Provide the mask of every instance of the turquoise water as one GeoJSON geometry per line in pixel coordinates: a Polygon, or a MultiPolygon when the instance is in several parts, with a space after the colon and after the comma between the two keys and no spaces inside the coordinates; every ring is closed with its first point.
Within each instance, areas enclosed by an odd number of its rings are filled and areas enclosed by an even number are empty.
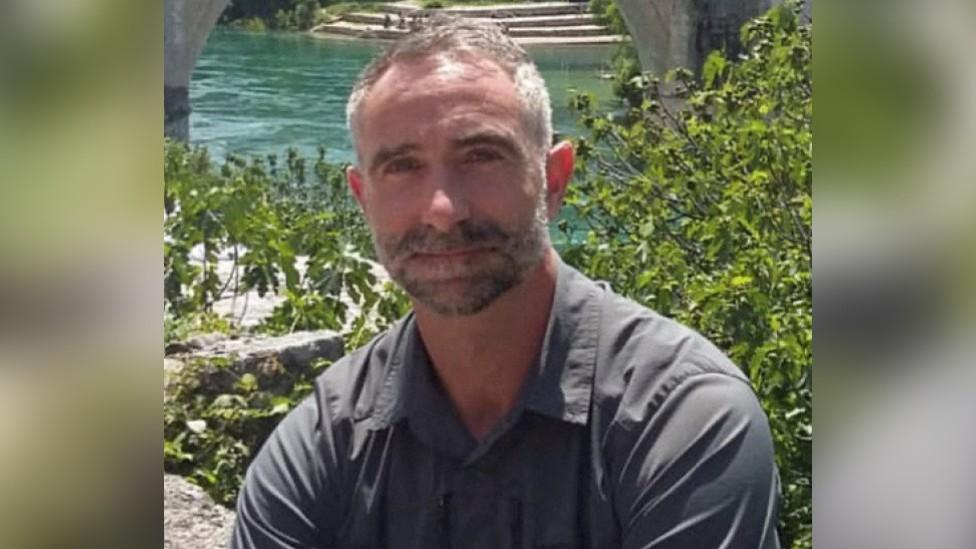
{"type": "MultiPolygon", "coordinates": [[[[345,102],[353,82],[367,62],[384,46],[380,43],[350,40],[318,38],[299,33],[255,33],[218,28],[210,35],[191,79],[190,94],[193,111],[190,117],[191,143],[208,146],[213,158],[222,158],[228,153],[251,155],[283,154],[287,147],[296,147],[305,157],[315,156],[318,146],[325,146],[328,160],[340,162],[350,161],[353,155],[345,127],[345,102]]],[[[577,135],[581,133],[566,105],[573,89],[589,92],[604,100],[613,97],[609,82],[599,78],[613,52],[613,46],[528,46],[529,53],[533,56],[549,86],[553,105],[555,130],[564,135],[577,135]]]]}

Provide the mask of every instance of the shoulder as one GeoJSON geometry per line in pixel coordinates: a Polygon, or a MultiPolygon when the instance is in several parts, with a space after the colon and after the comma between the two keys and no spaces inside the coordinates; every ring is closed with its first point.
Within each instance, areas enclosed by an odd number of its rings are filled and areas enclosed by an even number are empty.
{"type": "Polygon", "coordinates": [[[397,322],[365,345],[349,353],[331,366],[322,374],[316,380],[314,397],[322,410],[333,422],[346,421],[359,421],[369,416],[376,405],[377,397],[388,383],[393,363],[393,359],[400,350],[406,327],[412,316],[408,315],[397,322]]]}
{"type": "Polygon", "coordinates": [[[590,418],[605,472],[604,485],[622,527],[622,547],[778,547],[775,529],[780,490],[769,423],[746,376],[718,348],[696,331],[606,290],[601,297],[601,330],[590,418]]]}
{"type": "Polygon", "coordinates": [[[605,286],[601,308],[598,352],[594,383],[595,405],[601,409],[605,424],[611,422],[625,427],[646,422],[659,411],[668,398],[688,390],[714,392],[713,388],[720,387],[715,398],[696,398],[695,407],[708,411],[714,411],[730,403],[751,408],[756,400],[746,376],[725,354],[701,334],[692,329],[613,292],[605,286]]]}
{"type": "Polygon", "coordinates": [[[326,369],[315,381],[312,393],[305,397],[277,426],[271,438],[262,448],[263,454],[270,451],[269,444],[276,441],[284,447],[299,445],[316,448],[325,440],[331,447],[337,465],[343,463],[347,456],[348,447],[352,440],[357,438],[355,433],[366,428],[364,419],[370,416],[380,391],[387,383],[392,361],[405,320],[403,318],[387,330],[378,335],[366,345],[347,354],[326,369]]]}
{"type": "Polygon", "coordinates": [[[342,358],[317,378],[313,392],[300,403],[279,423],[251,462],[238,499],[238,519],[235,530],[233,547],[292,547],[294,540],[300,540],[302,546],[316,546],[339,528],[351,493],[347,483],[353,445],[365,422],[356,422],[361,414],[368,414],[383,382],[403,320],[366,345],[342,358]]]}

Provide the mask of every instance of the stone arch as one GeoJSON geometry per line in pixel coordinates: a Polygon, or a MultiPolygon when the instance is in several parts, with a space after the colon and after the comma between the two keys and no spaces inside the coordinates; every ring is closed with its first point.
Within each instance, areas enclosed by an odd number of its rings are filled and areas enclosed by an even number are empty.
{"type": "Polygon", "coordinates": [[[164,135],[182,141],[188,141],[190,105],[189,100],[189,82],[196,62],[206,42],[209,33],[231,0],[164,0],[164,135]]]}
{"type": "Polygon", "coordinates": [[[621,14],[633,39],[641,65],[644,70],[659,74],[676,67],[684,67],[698,71],[710,50],[726,47],[734,50],[737,45],[738,31],[745,22],[765,12],[782,0],[616,0],[621,14]]]}

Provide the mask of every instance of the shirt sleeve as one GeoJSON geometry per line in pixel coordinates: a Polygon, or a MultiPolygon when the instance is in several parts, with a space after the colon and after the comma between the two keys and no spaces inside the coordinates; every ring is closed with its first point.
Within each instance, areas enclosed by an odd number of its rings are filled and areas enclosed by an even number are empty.
{"type": "Polygon", "coordinates": [[[331,424],[326,413],[322,415],[314,394],[307,398],[286,416],[270,436],[250,465],[237,501],[237,515],[230,545],[231,549],[328,548],[333,546],[334,530],[341,515],[338,494],[333,485],[336,481],[337,455],[331,424]]]}
{"type": "Polygon", "coordinates": [[[618,446],[620,464],[615,482],[614,502],[622,531],[622,547],[626,549],[685,549],[702,548],[749,549],[779,549],[776,527],[779,499],[779,483],[768,422],[750,386],[743,380],[721,373],[701,373],[685,379],[667,393],[657,405],[644,407],[651,415],[647,421],[629,422],[618,446]]]}

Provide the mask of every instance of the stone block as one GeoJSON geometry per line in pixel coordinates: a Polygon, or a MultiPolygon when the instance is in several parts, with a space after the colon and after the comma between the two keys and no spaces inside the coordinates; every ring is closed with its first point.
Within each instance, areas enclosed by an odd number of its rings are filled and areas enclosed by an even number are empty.
{"type": "Polygon", "coordinates": [[[164,536],[163,545],[164,549],[211,549],[228,546],[233,527],[235,516],[232,511],[216,503],[198,486],[177,475],[164,474],[164,536]]]}

